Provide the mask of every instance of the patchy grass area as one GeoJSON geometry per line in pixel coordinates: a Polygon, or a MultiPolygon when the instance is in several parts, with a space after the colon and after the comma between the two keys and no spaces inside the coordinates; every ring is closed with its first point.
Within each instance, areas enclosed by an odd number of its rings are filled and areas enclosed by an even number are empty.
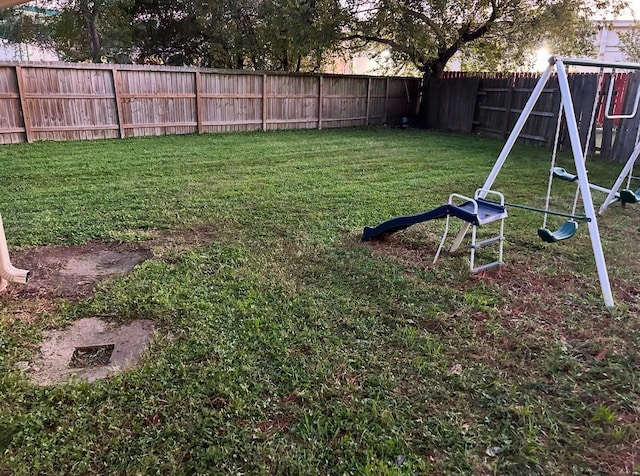
{"type": "MultiPolygon", "coordinates": [[[[427,210],[445,202],[450,192],[472,194],[484,181],[502,145],[499,141],[418,131],[362,129],[147,138],[131,140],[2,146],[0,150],[0,209],[12,250],[46,244],[80,244],[94,240],[141,242],[163,233],[205,234],[213,239],[188,246],[154,245],[153,257],[127,275],[102,282],[93,296],[80,299],[0,296],[0,474],[146,474],[150,473],[317,474],[628,474],[639,470],[639,376],[640,209],[612,207],[599,222],[618,308],[603,308],[586,228],[570,241],[546,246],[535,236],[542,216],[515,209],[507,221],[506,267],[493,274],[469,276],[466,252],[444,256],[436,267],[430,264],[444,223],[436,222],[415,226],[383,243],[361,244],[361,229],[393,216],[427,210]],[[44,330],[60,329],[85,316],[120,322],[150,318],[159,330],[139,367],[91,385],[79,382],[43,388],[32,385],[15,364],[35,357],[44,330]]],[[[550,157],[543,148],[517,147],[495,186],[511,201],[543,206],[550,157]]],[[[611,185],[621,165],[593,161],[588,164],[592,181],[611,185]]],[[[553,206],[570,212],[574,185],[554,183],[553,206]]],[[[559,164],[573,169],[566,155],[559,164]]]]}

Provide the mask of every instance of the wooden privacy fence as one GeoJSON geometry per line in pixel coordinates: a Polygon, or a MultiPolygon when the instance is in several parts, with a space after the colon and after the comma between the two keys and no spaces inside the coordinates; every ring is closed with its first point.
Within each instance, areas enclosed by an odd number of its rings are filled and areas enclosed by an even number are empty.
{"type": "Polygon", "coordinates": [[[419,103],[420,83],[419,78],[397,78],[330,75],[301,75],[155,66],[48,63],[38,64],[0,63],[0,143],[30,142],[38,140],[68,140],[253,130],[348,127],[399,123],[402,117],[415,114],[419,103]]]}
{"type": "MultiPolygon", "coordinates": [[[[427,103],[426,125],[431,128],[487,135],[506,138],[514,125],[540,77],[534,74],[483,74],[449,73],[441,80],[432,81],[426,86],[427,103]]],[[[589,153],[598,152],[602,157],[614,160],[627,160],[636,143],[640,114],[630,119],[613,120],[605,118],[604,107],[611,74],[606,74],[598,95],[597,116],[598,120],[593,123],[589,153]]],[[[554,141],[560,102],[560,92],[557,77],[552,76],[544,89],[520,135],[524,139],[551,147],[554,141]]],[[[598,83],[598,74],[569,74],[569,81],[581,139],[584,145],[587,136],[598,83]]],[[[620,74],[616,75],[616,95],[610,112],[624,113],[632,111],[640,78],[637,74],[626,73],[623,81],[620,74]]],[[[563,125],[559,148],[566,149],[570,147],[568,135],[563,125]]]]}

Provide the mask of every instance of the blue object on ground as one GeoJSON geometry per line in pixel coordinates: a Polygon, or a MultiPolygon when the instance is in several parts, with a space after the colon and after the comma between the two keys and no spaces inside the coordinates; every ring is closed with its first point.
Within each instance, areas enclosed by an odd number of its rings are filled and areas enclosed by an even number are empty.
{"type": "Polygon", "coordinates": [[[479,226],[501,218],[506,214],[505,207],[489,201],[481,199],[477,199],[477,214],[475,213],[474,201],[469,201],[465,202],[460,205],[446,204],[429,211],[418,214],[398,217],[388,220],[375,227],[366,226],[363,231],[362,238],[364,242],[374,239],[380,239],[385,236],[407,228],[415,224],[431,220],[440,219],[450,216],[456,217],[475,226],[479,226]]]}

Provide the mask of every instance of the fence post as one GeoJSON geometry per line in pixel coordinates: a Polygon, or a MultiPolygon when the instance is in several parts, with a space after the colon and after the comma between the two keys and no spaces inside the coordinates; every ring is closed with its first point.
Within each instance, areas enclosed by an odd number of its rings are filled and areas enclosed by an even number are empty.
{"type": "Polygon", "coordinates": [[[25,96],[23,75],[22,72],[22,67],[15,65],[15,71],[17,82],[20,105],[22,112],[22,116],[24,125],[25,135],[26,141],[29,143],[33,142],[33,136],[31,126],[31,118],[28,110],[26,97],[25,96]]]}
{"type": "Polygon", "coordinates": [[[201,90],[201,74],[200,70],[195,70],[195,83],[196,105],[196,110],[197,130],[198,134],[202,134],[204,132],[203,117],[202,105],[201,90]]]}
{"type": "MultiPolygon", "coordinates": [[[[600,118],[602,121],[602,134],[600,154],[601,157],[607,159],[612,159],[613,142],[614,136],[613,132],[614,124],[612,119],[607,118],[603,110],[600,113],[600,118]]],[[[610,73],[605,73],[602,84],[602,90],[600,100],[602,107],[604,107],[603,103],[605,91],[607,91],[610,83],[613,79],[613,75],[610,73]]]]}
{"type": "Polygon", "coordinates": [[[125,130],[123,122],[122,112],[122,108],[120,94],[121,90],[119,72],[114,65],[111,69],[113,86],[114,90],[114,96],[116,107],[116,111],[119,130],[119,137],[124,139],[125,135],[125,130]]]}
{"type": "Polygon", "coordinates": [[[385,86],[385,92],[384,113],[384,125],[387,125],[388,117],[388,108],[389,88],[390,80],[387,76],[385,86]]]}
{"type": "Polygon", "coordinates": [[[370,107],[371,95],[371,77],[368,78],[367,87],[367,96],[366,109],[365,122],[365,126],[369,126],[370,107]]]}
{"type": "Polygon", "coordinates": [[[322,109],[323,89],[323,78],[321,74],[318,78],[318,130],[322,130],[322,109]]]}
{"type": "Polygon", "coordinates": [[[509,129],[511,110],[513,101],[513,97],[516,79],[516,75],[510,75],[509,80],[509,90],[507,95],[507,99],[505,107],[505,115],[503,124],[502,128],[503,132],[503,137],[507,138],[509,134],[509,129]]]}
{"type": "Polygon", "coordinates": [[[267,75],[263,73],[262,92],[262,130],[265,131],[267,130],[267,75]]]}

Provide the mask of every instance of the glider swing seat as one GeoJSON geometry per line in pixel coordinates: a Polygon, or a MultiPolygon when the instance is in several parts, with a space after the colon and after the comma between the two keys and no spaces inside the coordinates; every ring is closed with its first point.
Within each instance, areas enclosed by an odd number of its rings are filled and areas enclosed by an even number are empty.
{"type": "Polygon", "coordinates": [[[565,240],[570,238],[574,236],[578,229],[578,223],[574,220],[568,220],[560,226],[557,230],[552,232],[547,228],[543,227],[538,229],[538,235],[544,242],[549,243],[553,243],[565,240]]]}
{"type": "MultiPolygon", "coordinates": [[[[553,212],[549,210],[550,200],[554,175],[555,164],[557,155],[562,119],[562,114],[564,110],[564,106],[561,98],[558,114],[554,142],[551,159],[550,173],[548,178],[547,191],[545,201],[545,209],[541,211],[544,213],[543,224],[538,230],[538,235],[541,240],[547,243],[555,243],[572,238],[578,231],[577,217],[575,215],[577,206],[578,194],[576,194],[571,215],[563,213],[553,212]],[[570,219],[566,221],[556,230],[552,231],[547,227],[547,223],[549,215],[563,216],[570,219]]],[[[596,106],[594,105],[592,116],[592,122],[595,117],[596,106]]],[[[586,142],[589,143],[589,137],[586,142]]]]}
{"type": "Polygon", "coordinates": [[[640,188],[634,191],[627,189],[623,189],[620,193],[620,201],[623,207],[626,204],[634,204],[640,202],[640,188]]]}
{"type": "MultiPolygon", "coordinates": [[[[628,204],[640,203],[640,187],[634,191],[630,187],[633,176],[633,168],[640,154],[640,140],[637,139],[635,147],[612,187],[608,188],[589,183],[589,188],[608,195],[598,210],[598,214],[602,215],[611,204],[619,201],[623,207],[628,204]],[[626,188],[622,188],[625,178],[627,178],[626,188]]],[[[636,116],[640,102],[640,87],[638,87],[631,112],[615,114],[611,112],[615,80],[610,79],[606,101],[604,105],[604,114],[607,119],[629,119],[636,116]]],[[[599,106],[599,98],[605,93],[600,91],[604,89],[603,72],[603,65],[601,65],[599,79],[586,143],[588,145],[593,128],[596,110],[599,106]]],[[[552,167],[553,177],[566,181],[573,182],[578,180],[578,176],[570,173],[561,167],[552,167]]],[[[628,69],[637,69],[638,65],[619,64],[616,66],[628,69]]],[[[586,162],[587,148],[586,144],[583,156],[586,162]]],[[[615,74],[616,68],[614,67],[611,74],[612,79],[615,74]]]]}
{"type": "MultiPolygon", "coordinates": [[[[638,141],[633,151],[628,159],[611,189],[603,189],[602,191],[608,194],[605,200],[600,207],[599,214],[604,213],[609,205],[619,200],[622,205],[640,203],[640,188],[634,191],[630,188],[632,178],[638,178],[633,176],[633,168],[640,154],[640,141],[638,141]],[[622,188],[626,177],[627,180],[626,187],[622,188]]],[[[634,110],[637,110],[637,103],[636,106],[634,110]]]]}
{"type": "MultiPolygon", "coordinates": [[[[640,187],[636,191],[626,188],[613,194],[613,200],[612,202],[619,201],[623,207],[627,204],[634,204],[640,202],[640,187]]],[[[578,179],[577,175],[572,174],[561,167],[554,167],[553,171],[554,177],[565,181],[574,182],[578,179]]],[[[589,188],[606,193],[610,193],[612,189],[607,189],[593,184],[589,184],[589,188]]],[[[604,207],[603,211],[607,208],[609,204],[603,204],[604,207]]]]}

